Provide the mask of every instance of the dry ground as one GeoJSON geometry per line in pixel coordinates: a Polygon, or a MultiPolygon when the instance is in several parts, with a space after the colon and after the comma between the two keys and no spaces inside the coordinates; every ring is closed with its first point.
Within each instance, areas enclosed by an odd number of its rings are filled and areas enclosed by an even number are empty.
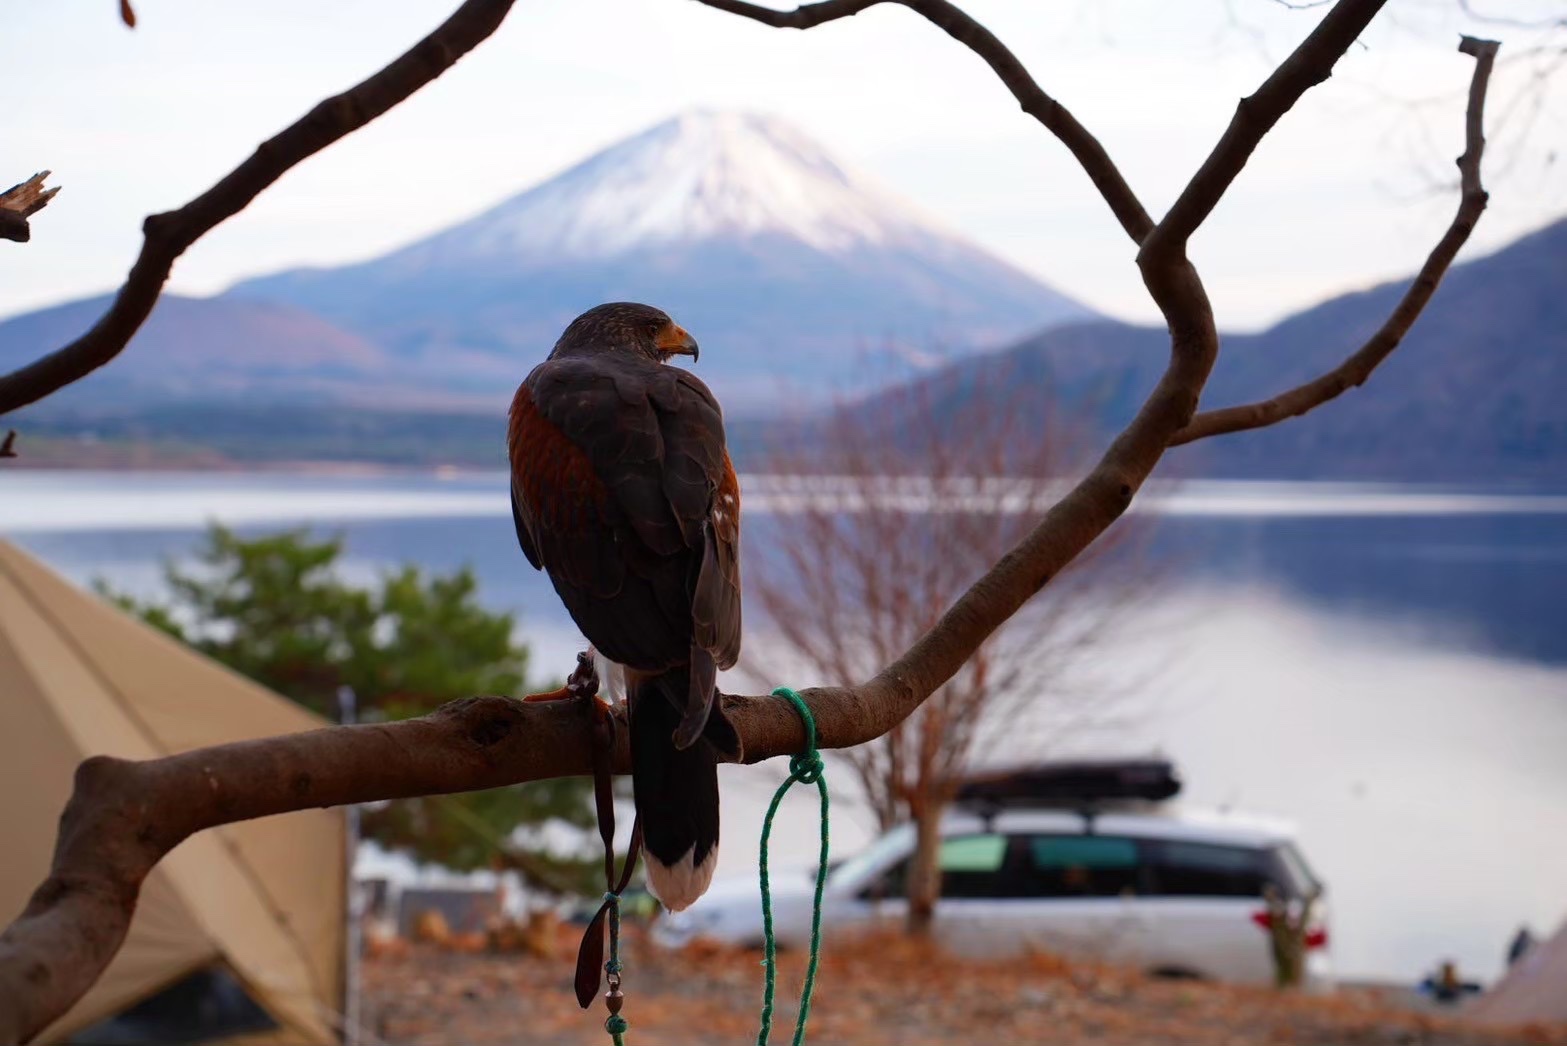
{"type": "MultiPolygon", "coordinates": [[[[1454,1019],[1399,1012],[1364,992],[1322,997],[1283,995],[1272,990],[1166,982],[1041,956],[1008,962],[957,960],[894,936],[856,941],[828,941],[808,1039],[817,1046],[956,1043],[1133,1046],[1293,1044],[1297,1046],[1376,1046],[1407,1043],[1434,1046],[1567,1046],[1567,1025],[1499,1030],[1472,1028],[1454,1019]]],[[[570,990],[576,938],[567,927],[555,957],[455,953],[425,946],[368,959],[364,971],[364,1027],[387,1043],[415,1046],[479,1046],[483,1044],[607,1044],[601,1003],[588,1012],[579,1010],[570,990]]],[[[754,1043],[761,988],[759,953],[697,944],[678,954],[656,950],[632,933],[627,945],[626,992],[631,1046],[754,1043]]],[[[802,955],[782,957],[774,1042],[788,1043],[804,965],[802,955]]]]}

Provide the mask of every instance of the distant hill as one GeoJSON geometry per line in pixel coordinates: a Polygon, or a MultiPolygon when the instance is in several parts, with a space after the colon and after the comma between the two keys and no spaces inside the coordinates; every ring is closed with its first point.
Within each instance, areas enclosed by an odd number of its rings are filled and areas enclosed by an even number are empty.
{"type": "Polygon", "coordinates": [[[452,228],[369,262],[337,268],[295,270],[242,282],[224,300],[267,300],[306,309],[385,348],[403,378],[498,406],[578,312],[605,300],[644,300],[669,310],[705,347],[699,370],[734,412],[770,409],[781,390],[818,398],[909,376],[942,359],[998,346],[1048,324],[1092,316],[1091,311],[956,235],[833,158],[802,132],[774,118],[725,112],[692,112],[661,123],[452,228]]]}
{"type": "Polygon", "coordinates": [[[114,467],[123,460],[135,467],[242,467],[291,462],[354,462],[397,468],[431,468],[448,465],[498,469],[505,466],[505,425],[501,414],[310,404],[203,403],[150,406],[131,412],[91,406],[23,412],[14,424],[21,432],[21,467],[114,467]]]}
{"type": "MultiPolygon", "coordinates": [[[[107,408],[120,412],[152,408],[171,403],[273,400],[277,402],[376,402],[383,398],[389,381],[388,358],[381,348],[308,312],[286,304],[232,299],[202,299],[164,293],[146,323],[118,359],[45,403],[52,408],[107,408]]],[[[106,295],[30,312],[0,322],[0,368],[11,370],[79,336],[96,322],[110,303],[106,295]]]]}
{"type": "MultiPolygon", "coordinates": [[[[1406,340],[1366,385],[1309,414],[1263,431],[1218,437],[1176,452],[1186,474],[1246,477],[1320,477],[1453,480],[1567,479],[1567,223],[1564,219],[1484,258],[1454,266],[1406,340]]],[[[1105,431],[1124,425],[1161,373],[1169,350],[1164,330],[1100,321],[1047,330],[1003,351],[955,364],[917,381],[922,425],[952,414],[967,397],[1006,395],[1013,406],[1037,417],[1043,412],[1088,409],[1105,431]]],[[[1202,406],[1216,407],[1265,398],[1320,374],[1355,349],[1381,325],[1405,291],[1406,280],[1339,297],[1296,315],[1257,335],[1227,335],[1202,406]]],[[[900,394],[893,392],[866,409],[894,411],[900,394]]]]}

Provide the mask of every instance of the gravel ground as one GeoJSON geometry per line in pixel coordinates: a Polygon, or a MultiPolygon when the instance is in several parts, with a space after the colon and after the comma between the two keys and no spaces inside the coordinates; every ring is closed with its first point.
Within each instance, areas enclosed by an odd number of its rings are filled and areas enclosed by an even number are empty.
{"type": "MultiPolygon", "coordinates": [[[[1567,1025],[1481,1030],[1452,1018],[1398,1011],[1365,990],[1312,997],[1250,988],[1151,980],[1125,971],[1067,963],[1045,955],[1004,962],[959,960],[898,937],[828,942],[810,1024],[810,1042],[817,1046],[964,1043],[1135,1046],[1294,1044],[1298,1046],[1377,1046],[1408,1043],[1430,1046],[1567,1046],[1567,1025]]],[[[575,1003],[571,987],[576,941],[571,929],[562,930],[554,956],[452,952],[431,947],[397,948],[367,961],[364,968],[364,1026],[383,1041],[401,1046],[480,1046],[484,1044],[607,1044],[601,1004],[584,1013],[575,1003]]],[[[658,951],[631,931],[625,944],[628,1041],[632,1046],[754,1043],[760,1002],[759,953],[699,944],[678,953],[658,951]]],[[[772,1040],[789,1041],[805,961],[797,954],[780,959],[779,1002],[772,1040]]]]}

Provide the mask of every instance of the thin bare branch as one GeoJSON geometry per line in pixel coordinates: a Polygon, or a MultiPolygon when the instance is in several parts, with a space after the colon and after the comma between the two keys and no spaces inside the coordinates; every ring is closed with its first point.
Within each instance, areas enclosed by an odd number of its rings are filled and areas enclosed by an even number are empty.
{"type": "Polygon", "coordinates": [[[888,0],[825,0],[804,5],[789,11],[775,10],[741,0],[699,0],[704,4],[729,13],[749,18],[776,28],[808,29],[827,22],[852,16],[888,0]]]}
{"type": "Polygon", "coordinates": [[[386,67],[346,92],[326,99],[282,132],[258,146],[255,153],[212,187],[178,210],[149,216],[143,224],[144,241],[140,254],[108,310],[91,329],[76,340],[7,375],[0,376],[0,415],[32,403],[83,377],[117,357],[144,322],[155,305],[176,259],[207,232],[238,212],[294,166],[375,119],[439,76],[496,30],[512,6],[514,0],[467,0],[439,27],[386,67]]]}
{"type": "Polygon", "coordinates": [[[1337,62],[1386,0],[1339,0],[1310,34],[1264,82],[1254,94],[1242,100],[1224,134],[1163,219],[1142,242],[1137,261],[1146,288],[1164,316],[1171,339],[1171,364],[1145,404],[1107,456],[1107,462],[1119,446],[1129,451],[1126,462],[1141,471],[1137,486],[1157,462],[1157,457],[1146,464],[1146,439],[1168,440],[1189,423],[1198,401],[1186,397],[1201,393],[1218,354],[1219,341],[1212,308],[1201,280],[1185,251],[1190,235],[1206,218],[1249,159],[1258,142],[1309,88],[1326,80],[1337,62]],[[1169,418],[1184,418],[1159,438],[1169,418]]]}
{"type": "Polygon", "coordinates": [[[1364,383],[1376,369],[1399,346],[1431,298],[1461,247],[1468,239],[1488,202],[1481,180],[1481,161],[1485,144],[1483,125],[1485,96],[1499,43],[1465,36],[1459,50],[1475,58],[1466,114],[1466,149],[1457,161],[1461,180],[1461,199],[1453,220],[1384,324],[1356,351],[1330,372],[1264,401],[1201,412],[1170,441],[1173,447],[1212,436],[1266,427],[1302,415],[1364,383]]]}
{"type": "Polygon", "coordinates": [[[1478,23],[1524,29],[1546,29],[1567,26],[1567,16],[1552,16],[1534,19],[1520,18],[1480,11],[1474,7],[1472,0],[1459,0],[1459,7],[1467,17],[1478,23]]]}
{"type": "Polygon", "coordinates": [[[1140,243],[1153,227],[1151,218],[1101,144],[1072,114],[1037,84],[1020,61],[993,33],[948,0],[825,0],[788,11],[774,10],[741,0],[698,0],[705,5],[779,28],[806,29],[856,14],[882,2],[896,3],[920,14],[985,60],[1017,100],[1024,112],[1034,117],[1072,152],[1133,242],[1140,243]]]}
{"type": "Polygon", "coordinates": [[[1255,147],[1306,91],[1328,79],[1335,64],[1383,6],[1386,0],[1340,0],[1302,43],[1253,94],[1241,100],[1227,130],[1154,231],[1143,242],[1140,260],[1182,256],[1189,237],[1206,219],[1248,161],[1255,147]]]}
{"type": "Polygon", "coordinates": [[[31,234],[28,219],[48,204],[59,190],[59,186],[45,189],[43,183],[52,172],[44,170],[0,194],[0,238],[18,242],[29,242],[31,234]]]}

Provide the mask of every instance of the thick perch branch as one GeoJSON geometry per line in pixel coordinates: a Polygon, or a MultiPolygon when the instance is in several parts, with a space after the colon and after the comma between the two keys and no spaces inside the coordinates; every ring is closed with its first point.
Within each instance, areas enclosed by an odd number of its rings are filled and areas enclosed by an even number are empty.
{"type": "Polygon", "coordinates": [[[76,340],[7,375],[0,376],[0,415],[32,403],[83,377],[117,357],[144,322],[157,302],[175,260],[202,236],[241,210],[292,167],[390,110],[437,77],[496,30],[510,9],[514,0],[467,0],[438,28],[389,65],[346,92],[324,100],[284,131],[262,143],[247,160],[201,195],[177,210],[149,216],[143,224],[144,242],[140,254],[108,310],[91,329],[76,340]]]}
{"type": "Polygon", "coordinates": [[[28,218],[48,204],[59,190],[58,186],[46,190],[42,183],[52,173],[46,170],[37,173],[27,180],[14,186],[0,194],[0,238],[18,242],[29,242],[31,234],[28,218]]]}
{"type": "MultiPolygon", "coordinates": [[[[567,701],[533,703],[500,697],[477,697],[454,702],[425,717],[388,724],[327,728],[293,735],[229,744],[143,762],[98,757],[85,761],[77,772],[73,796],[62,815],[51,875],[34,894],[21,916],[0,937],[0,1043],[24,1042],[65,1012],[94,982],[124,941],[143,879],[164,855],[195,832],[229,823],[301,809],[474,790],[590,772],[589,729],[582,703],[567,701]]],[[[776,699],[725,697],[725,705],[745,740],[748,760],[755,761],[802,748],[804,731],[791,708],[776,699]]],[[[888,728],[886,709],[867,715],[863,699],[847,691],[812,691],[822,742],[839,748],[865,742],[888,728]]],[[[629,752],[623,745],[616,762],[621,773],[629,769],[629,752]]]]}
{"type": "MultiPolygon", "coordinates": [[[[124,941],[142,881],[163,855],[192,833],[218,825],[300,809],[481,789],[590,771],[590,726],[580,704],[481,697],[455,702],[424,718],[391,724],[341,727],[222,746],[139,763],[101,757],[84,762],[62,821],[52,869],[21,916],[0,937],[0,1044],[25,1040],[62,1014],[90,987],[124,941]]],[[[1092,472],[1046,514],[1029,534],[965,593],[902,657],[860,686],[805,690],[823,747],[846,748],[877,738],[903,720],[958,670],[979,644],[1116,521],[1173,440],[1187,430],[1219,347],[1214,319],[1198,275],[1185,256],[1185,241],[1233,180],[1259,139],[1307,89],[1323,80],[1383,0],[1342,0],[1238,114],[1163,225],[1138,235],[1132,199],[1096,182],[1142,249],[1137,261],[1171,331],[1170,366],[1130,425],[1116,438],[1092,472]]],[[[803,727],[787,703],[772,698],[724,696],[724,706],[740,734],[747,763],[798,751],[804,744],[803,727]]],[[[1005,80],[1015,59],[985,52],[995,39],[943,0],[897,0],[931,18],[985,57],[1005,80]]],[[[833,0],[784,15],[728,0],[702,1],[779,26],[818,24],[871,6],[863,0],[833,0]]],[[[1477,141],[1484,82],[1471,92],[1471,144],[1477,141]]],[[[507,5],[470,2],[458,13],[484,9],[497,21],[507,5]]],[[[1465,194],[1478,189],[1478,148],[1472,148],[1472,179],[1466,169],[1465,194]]],[[[1076,122],[1063,123],[1040,119],[1066,142],[1076,122]]],[[[1475,50],[1465,48],[1486,64],[1495,48],[1475,50]]]]}
{"type": "Polygon", "coordinates": [[[1466,149],[1457,161],[1461,176],[1461,196],[1456,215],[1386,322],[1355,352],[1334,369],[1313,380],[1264,401],[1201,412],[1171,440],[1172,447],[1216,435],[1266,427],[1306,413],[1365,382],[1375,369],[1397,348],[1423,310],[1484,211],[1488,198],[1481,181],[1481,161],[1484,148],[1483,117],[1486,92],[1499,43],[1465,36],[1459,50],[1476,58],[1469,92],[1466,119],[1466,149]]]}

